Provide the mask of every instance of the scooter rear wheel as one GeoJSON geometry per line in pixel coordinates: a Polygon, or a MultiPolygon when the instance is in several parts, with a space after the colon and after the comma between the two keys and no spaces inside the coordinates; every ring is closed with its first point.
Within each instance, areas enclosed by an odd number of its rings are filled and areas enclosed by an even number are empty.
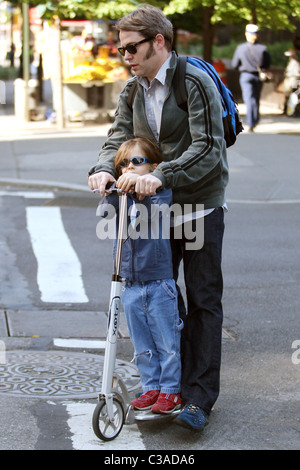
{"type": "Polygon", "coordinates": [[[109,441],[115,439],[121,431],[124,423],[124,413],[122,405],[118,399],[113,398],[113,408],[114,420],[112,423],[109,418],[107,407],[105,399],[101,399],[94,410],[92,422],[94,432],[96,436],[100,439],[104,441],[109,441]]]}

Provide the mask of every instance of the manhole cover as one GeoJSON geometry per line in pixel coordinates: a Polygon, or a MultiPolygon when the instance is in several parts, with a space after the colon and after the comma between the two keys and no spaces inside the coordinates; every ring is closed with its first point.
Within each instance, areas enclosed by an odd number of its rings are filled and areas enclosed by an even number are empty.
{"type": "MultiPolygon", "coordinates": [[[[97,355],[81,353],[75,353],[63,351],[52,351],[46,352],[34,351],[6,351],[6,363],[0,365],[0,394],[23,397],[56,398],[92,398],[97,397],[101,389],[101,376],[103,369],[104,357],[97,355]]],[[[133,389],[138,386],[139,378],[137,370],[133,364],[121,360],[117,360],[115,369],[117,373],[123,380],[128,390],[133,389]]]]}

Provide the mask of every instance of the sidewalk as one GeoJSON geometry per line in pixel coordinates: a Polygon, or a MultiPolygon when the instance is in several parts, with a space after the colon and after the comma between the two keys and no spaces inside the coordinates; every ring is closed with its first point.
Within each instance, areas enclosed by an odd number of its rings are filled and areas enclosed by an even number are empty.
{"type": "Polygon", "coordinates": [[[0,141],[11,140],[18,140],[26,138],[40,138],[52,136],[68,136],[73,137],[77,134],[84,135],[106,136],[111,124],[112,123],[98,124],[94,123],[84,124],[80,122],[67,122],[64,129],[58,129],[55,123],[52,123],[46,120],[40,121],[31,121],[27,122],[19,119],[15,116],[13,106],[0,105],[0,141]]]}
{"type": "MultiPolygon", "coordinates": [[[[261,102],[260,107],[260,111],[261,117],[260,121],[258,125],[255,129],[255,133],[260,134],[300,134],[300,118],[293,118],[285,116],[282,112],[277,106],[273,106],[266,102],[261,102]]],[[[244,122],[245,120],[246,108],[244,103],[240,103],[238,106],[241,117],[244,122]]]]}
{"type": "MultiPolygon", "coordinates": [[[[101,124],[90,122],[86,123],[78,122],[65,122],[65,129],[58,129],[55,123],[47,121],[38,121],[24,122],[16,118],[12,104],[0,105],[0,140],[5,140],[29,138],[39,138],[48,137],[52,135],[65,137],[67,136],[74,137],[74,135],[97,136],[106,136],[111,124],[109,122],[101,124]]],[[[255,133],[259,133],[276,134],[280,133],[289,134],[300,134],[300,118],[293,118],[283,115],[281,110],[276,105],[272,106],[269,102],[261,102],[260,111],[261,115],[261,119],[259,124],[255,130],[255,133]]],[[[239,103],[238,106],[242,120],[245,120],[245,107],[244,103],[239,103]]]]}

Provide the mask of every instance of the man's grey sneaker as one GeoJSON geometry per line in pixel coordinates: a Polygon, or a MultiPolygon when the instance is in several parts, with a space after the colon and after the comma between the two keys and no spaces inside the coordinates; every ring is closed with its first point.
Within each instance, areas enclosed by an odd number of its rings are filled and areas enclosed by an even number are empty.
{"type": "Polygon", "coordinates": [[[175,423],[181,426],[185,427],[189,429],[197,432],[201,432],[208,423],[208,414],[197,405],[191,404],[187,404],[183,409],[176,418],[175,423]]]}

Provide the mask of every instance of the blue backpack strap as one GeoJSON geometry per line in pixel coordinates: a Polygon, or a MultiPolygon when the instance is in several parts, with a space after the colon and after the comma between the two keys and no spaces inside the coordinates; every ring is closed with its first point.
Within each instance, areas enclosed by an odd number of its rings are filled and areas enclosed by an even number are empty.
{"type": "Polygon", "coordinates": [[[201,69],[209,75],[214,82],[218,90],[222,100],[223,108],[226,109],[227,113],[229,113],[228,105],[227,100],[228,99],[227,94],[227,89],[216,72],[212,64],[209,63],[199,58],[189,57],[188,60],[191,64],[201,69]]]}

